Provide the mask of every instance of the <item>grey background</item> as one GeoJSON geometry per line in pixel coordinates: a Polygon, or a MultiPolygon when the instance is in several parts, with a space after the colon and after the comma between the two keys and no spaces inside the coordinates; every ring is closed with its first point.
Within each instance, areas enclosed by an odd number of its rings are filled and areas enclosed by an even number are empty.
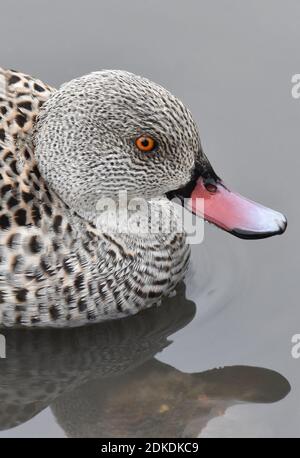
{"type": "MultiPolygon", "coordinates": [[[[22,70],[56,86],[69,79],[101,68],[120,68],[144,75],[168,88],[188,105],[200,127],[204,149],[219,175],[233,188],[248,196],[285,213],[289,221],[288,231],[284,236],[256,242],[240,241],[209,226],[206,230],[205,244],[193,248],[193,267],[187,280],[188,296],[197,303],[198,313],[193,322],[174,336],[174,343],[160,355],[160,359],[184,370],[193,371],[231,364],[257,365],[276,370],[287,377],[292,386],[292,392],[285,400],[270,406],[244,406],[231,408],[224,416],[210,423],[203,435],[242,435],[299,436],[300,361],[291,359],[291,336],[300,332],[299,287],[299,127],[300,101],[291,97],[291,76],[300,72],[299,53],[300,31],[300,3],[296,0],[125,0],[22,0],[11,0],[1,4],[0,65],[22,70]]],[[[2,432],[0,436],[45,435],[64,435],[47,409],[33,420],[9,431],[2,432]]]]}

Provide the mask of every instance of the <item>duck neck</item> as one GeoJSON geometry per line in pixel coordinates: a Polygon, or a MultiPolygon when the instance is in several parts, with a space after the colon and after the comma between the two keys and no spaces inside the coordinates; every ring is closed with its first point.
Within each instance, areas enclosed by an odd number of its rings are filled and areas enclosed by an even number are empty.
{"type": "Polygon", "coordinates": [[[155,240],[166,234],[172,233],[177,230],[177,216],[174,205],[165,197],[158,198],[149,200],[140,198],[134,198],[127,202],[120,200],[116,205],[115,201],[109,206],[98,207],[97,219],[93,222],[99,230],[106,233],[118,233],[122,238],[131,239],[140,239],[155,240]]]}
{"type": "Polygon", "coordinates": [[[118,201],[114,199],[102,199],[97,206],[96,211],[82,210],[79,216],[94,226],[100,233],[109,234],[122,240],[131,245],[135,242],[139,244],[145,241],[152,242],[162,241],[171,235],[182,231],[180,224],[180,218],[173,203],[163,196],[163,197],[148,200],[140,198],[134,198],[129,201],[120,199],[118,201]]]}

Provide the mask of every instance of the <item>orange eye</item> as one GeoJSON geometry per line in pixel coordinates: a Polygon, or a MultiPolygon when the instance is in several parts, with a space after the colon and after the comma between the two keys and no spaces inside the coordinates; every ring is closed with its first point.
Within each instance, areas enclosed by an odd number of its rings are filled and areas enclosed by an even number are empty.
{"type": "Polygon", "coordinates": [[[140,151],[147,152],[153,151],[154,147],[155,149],[156,144],[155,140],[151,137],[150,136],[142,135],[136,139],[135,143],[137,147],[140,151]]]}

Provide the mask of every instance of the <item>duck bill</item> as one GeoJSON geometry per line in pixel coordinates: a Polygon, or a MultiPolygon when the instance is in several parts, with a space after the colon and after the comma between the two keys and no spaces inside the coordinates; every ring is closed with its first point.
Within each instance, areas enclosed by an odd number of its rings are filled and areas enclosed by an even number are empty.
{"type": "Polygon", "coordinates": [[[257,239],[264,238],[283,233],[288,225],[286,219],[281,213],[265,207],[229,190],[220,179],[204,179],[200,177],[195,181],[189,197],[185,201],[185,206],[195,214],[200,216],[224,230],[238,237],[246,239],[257,239]],[[204,205],[202,201],[199,199],[203,199],[204,205]]]}

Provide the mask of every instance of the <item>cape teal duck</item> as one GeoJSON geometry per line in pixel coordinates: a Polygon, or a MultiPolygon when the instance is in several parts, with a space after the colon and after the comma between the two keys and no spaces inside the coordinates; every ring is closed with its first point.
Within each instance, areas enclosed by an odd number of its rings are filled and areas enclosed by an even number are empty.
{"type": "Polygon", "coordinates": [[[7,326],[65,326],[133,314],[160,301],[163,296],[170,294],[183,277],[187,267],[190,252],[184,232],[178,232],[175,207],[171,199],[176,196],[183,200],[189,209],[237,236],[244,238],[260,238],[282,233],[286,226],[286,220],[281,214],[256,204],[230,191],[217,176],[202,150],[197,127],[188,109],[175,97],[162,87],[146,79],[124,71],[99,71],[70,81],[57,90],[38,80],[17,71],[0,69],[0,152],[1,156],[0,269],[0,324],[7,326]],[[161,227],[154,233],[132,233],[116,231],[113,220],[102,221],[98,214],[99,199],[109,199],[118,206],[118,196],[125,190],[129,199],[144,197],[148,207],[160,213],[161,221],[168,217],[170,221],[170,230],[166,232],[161,227]],[[203,198],[205,203],[204,211],[197,206],[198,198],[203,198]]]}

